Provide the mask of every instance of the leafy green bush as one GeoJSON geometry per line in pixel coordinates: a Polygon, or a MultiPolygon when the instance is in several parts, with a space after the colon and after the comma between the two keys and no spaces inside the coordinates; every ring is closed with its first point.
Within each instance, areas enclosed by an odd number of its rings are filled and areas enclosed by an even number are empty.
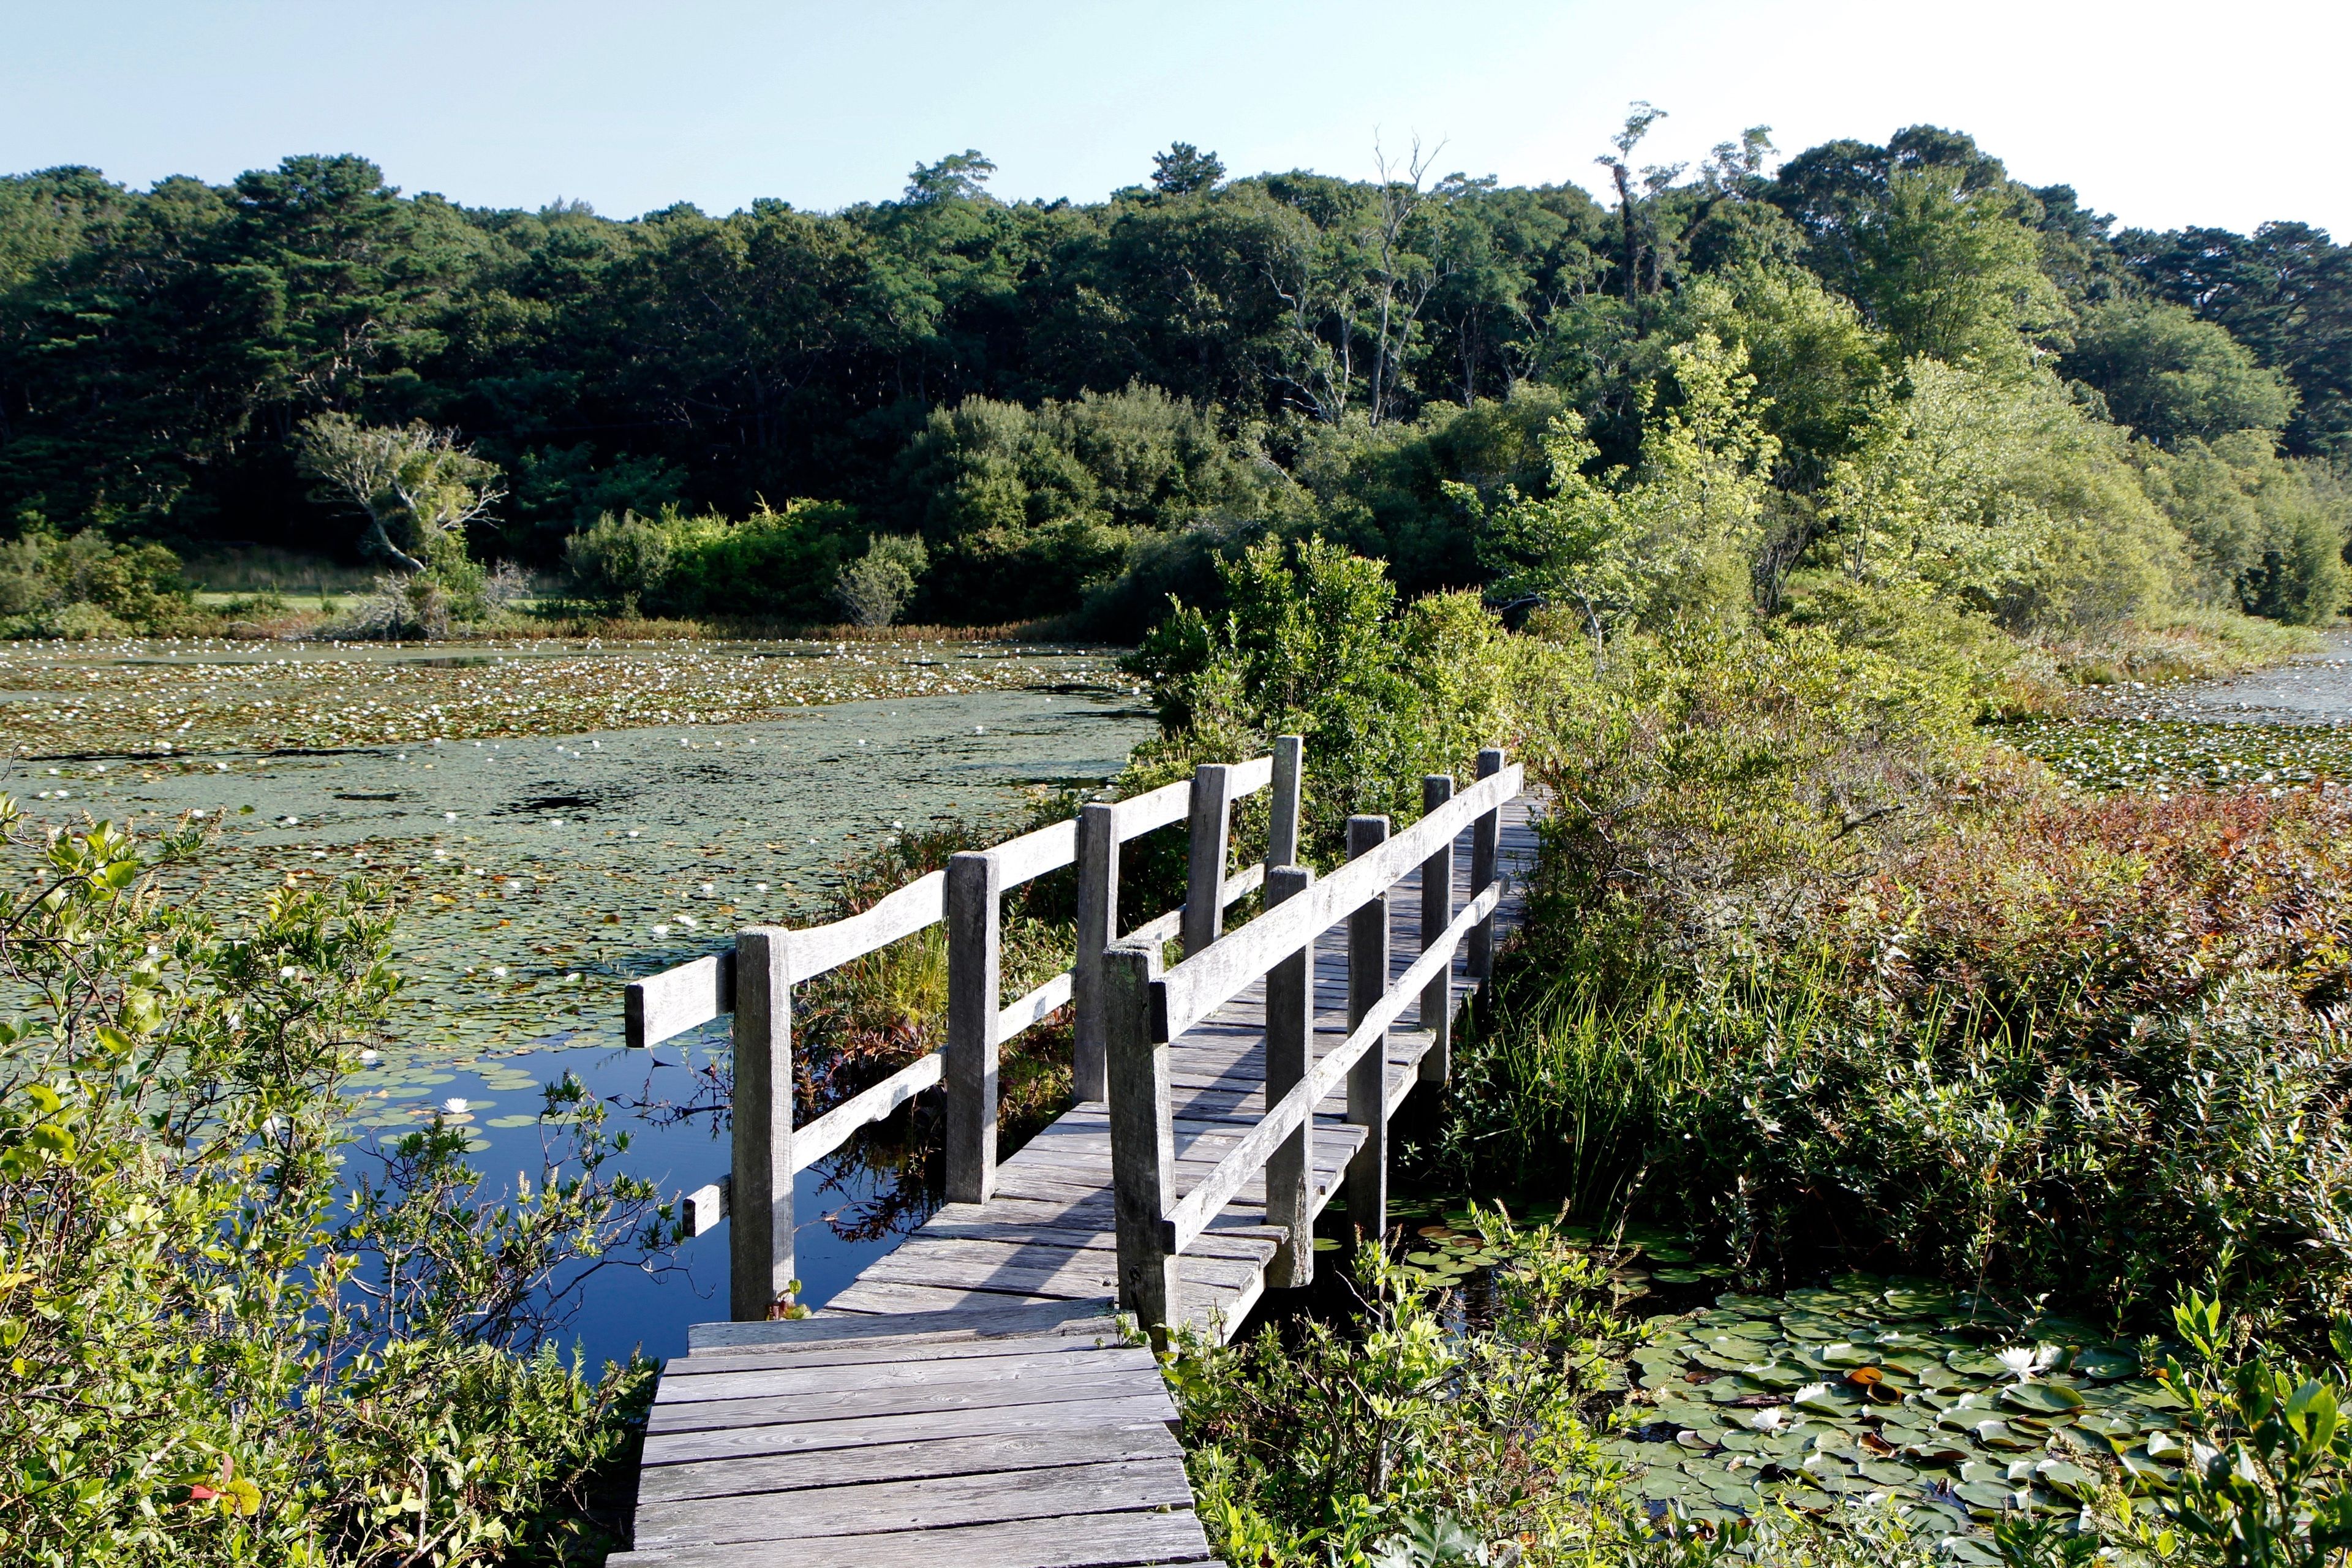
{"type": "Polygon", "coordinates": [[[194,619],[194,589],[182,576],[181,563],[171,551],[159,544],[118,544],[95,529],[62,536],[37,528],[0,544],[0,636],[86,638],[184,630],[194,619]]]}
{"type": "Polygon", "coordinates": [[[0,1558],[30,1564],[484,1563],[584,1560],[597,1542],[580,1508],[588,1479],[625,1452],[649,1391],[651,1366],[608,1367],[600,1379],[563,1364],[542,1339],[565,1282],[669,1231],[649,1188],[604,1169],[625,1141],[604,1134],[598,1104],[570,1081],[549,1090],[547,1168],[507,1203],[483,1201],[460,1130],[437,1123],[389,1145],[374,1175],[352,1171],[339,1084],[383,1021],[398,985],[385,961],[391,918],[366,887],[271,893],[243,931],[161,898],[142,859],[197,854],[198,836],[183,828],[146,850],[114,827],[28,837],[3,796],[0,821],[19,869],[0,902],[0,986],[25,1012],[0,1026],[0,1558]]]}
{"type": "Polygon", "coordinates": [[[779,510],[764,507],[739,523],[716,515],[688,516],[669,509],[654,518],[606,515],[566,542],[567,574],[575,592],[593,604],[625,616],[761,618],[806,626],[831,623],[839,614],[833,595],[839,572],[851,552],[856,513],[841,504],[794,500],[779,510]]]}
{"type": "Polygon", "coordinates": [[[1598,1213],[1633,1200],[1699,1227],[1760,1279],[1799,1274],[1838,1258],[1923,1269],[2128,1313],[2229,1248],[2228,1286],[2260,1302],[2276,1333],[2308,1339],[2352,1302],[2352,1142],[2337,1088],[2352,1070],[2332,1016],[2346,995],[2352,903],[2342,895],[2352,806],[2332,796],[2240,794],[2081,801],[2057,797],[2039,771],[1974,754],[1951,723],[1959,708],[1853,651],[1776,637],[1691,649],[1561,726],[1544,773],[1559,797],[1527,947],[1502,1019],[1462,1053],[1465,1110],[1455,1146],[1468,1170],[1566,1195],[1598,1213]]]}
{"type": "Polygon", "coordinates": [[[1588,1561],[1639,1541],[1647,1525],[1614,1489],[1612,1468],[1594,1438],[1612,1354],[1622,1352],[1633,1331],[1609,1314],[1606,1266],[1542,1226],[1521,1230],[1496,1213],[1477,1218],[1487,1245],[1508,1259],[1496,1272],[1496,1318],[1479,1332],[1451,1332],[1439,1316],[1440,1300],[1416,1287],[1412,1273],[1376,1247],[1360,1255],[1356,1281],[1364,1310],[1349,1332],[1312,1320],[1298,1325],[1288,1345],[1271,1325],[1255,1340],[1223,1348],[1197,1338],[1181,1342],[1168,1368],[1183,1415],[1188,1465],[1212,1544],[1228,1563],[1266,1564],[1588,1561]]]}
{"type": "Polygon", "coordinates": [[[1305,812],[1308,847],[1325,857],[1342,853],[1348,816],[1381,812],[1403,824],[1419,817],[1422,777],[1440,772],[1472,779],[1479,748],[1514,742],[1526,722],[1525,708],[1548,678],[1575,668],[1582,653],[1509,636],[1472,594],[1435,595],[1402,606],[1381,564],[1310,538],[1291,548],[1267,539],[1219,565],[1228,607],[1217,621],[1182,606],[1150,634],[1125,667],[1149,681],[1162,728],[1161,737],[1137,749],[1126,783],[1139,789],[1188,773],[1195,763],[1262,754],[1277,733],[1300,733],[1306,743],[1305,812]]]}

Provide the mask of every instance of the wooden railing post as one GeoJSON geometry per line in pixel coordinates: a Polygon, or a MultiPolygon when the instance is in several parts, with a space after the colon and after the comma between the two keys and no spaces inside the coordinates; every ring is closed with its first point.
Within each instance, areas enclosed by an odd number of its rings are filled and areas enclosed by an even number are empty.
{"type": "Polygon", "coordinates": [[[1268,843],[1265,863],[1270,876],[1276,868],[1297,864],[1303,777],[1303,737],[1286,734],[1276,739],[1273,754],[1268,843]]]}
{"type": "MultiPolygon", "coordinates": [[[[1477,818],[1474,826],[1471,869],[1471,890],[1474,898],[1494,880],[1497,868],[1501,812],[1499,806],[1477,818]]],[[[1492,969],[1493,918],[1491,914],[1472,930],[1469,938],[1466,967],[1470,976],[1482,981],[1490,977],[1492,969]]],[[[1503,771],[1507,758],[1502,747],[1483,749],[1477,756],[1477,777],[1483,780],[1503,771]]]]}
{"type": "Polygon", "coordinates": [[[1222,931],[1223,886],[1225,882],[1230,819],[1231,770],[1226,764],[1199,765],[1192,779],[1190,813],[1187,898],[1181,927],[1182,952],[1187,958],[1209,945],[1222,931]]]}
{"type": "Polygon", "coordinates": [[[1167,1245],[1166,1217],[1174,1197],[1174,1141],[1167,1042],[1156,1039],[1151,993],[1161,965],[1157,943],[1114,945],[1105,952],[1102,973],[1119,1303],[1161,1342],[1175,1310],[1178,1260],[1167,1245]]]}
{"type": "MultiPolygon", "coordinates": [[[[1387,1124],[1385,1107],[1386,1035],[1351,1066],[1347,1079],[1347,1121],[1364,1130],[1364,1140],[1350,1162],[1345,1180],[1350,1225],[1361,1242],[1377,1245],[1385,1233],[1387,1124]]],[[[1363,904],[1349,917],[1348,1017],[1351,1033],[1383,996],[1389,983],[1389,894],[1384,891],[1363,904]]],[[[1390,821],[1385,816],[1357,816],[1347,821],[1347,848],[1351,860],[1371,852],[1390,837],[1390,821]]]]}
{"type": "Polygon", "coordinates": [[[1120,858],[1114,808],[1104,803],[1081,806],[1076,834],[1077,895],[1076,949],[1073,964],[1074,1041],[1074,1097],[1080,1102],[1102,1100],[1107,1093],[1101,976],[1102,955],[1118,935],[1118,889],[1120,858]]]}
{"type": "Polygon", "coordinates": [[[949,1000],[947,1037],[944,1046],[946,1196],[950,1202],[984,1203],[992,1196],[996,1163],[1001,871],[994,853],[964,851],[950,858],[945,884],[949,1000]]]}
{"type": "Polygon", "coordinates": [[[793,1081],[786,930],[754,926],[738,932],[734,964],[732,1147],[730,1190],[730,1315],[736,1321],[765,1321],[789,1292],[794,1278],[793,1131],[793,1081]]]}
{"type": "MultiPolygon", "coordinates": [[[[1419,1003],[1418,1023],[1432,1037],[1432,1045],[1421,1062],[1418,1076],[1421,1082],[1443,1084],[1450,1078],[1450,1034],[1453,1011],[1452,969],[1449,964],[1426,985],[1419,1003]]],[[[1421,904],[1419,919],[1419,951],[1426,952],[1442,939],[1453,918],[1454,842],[1449,838],[1423,863],[1421,869],[1421,904]]],[[[1425,775],[1423,789],[1424,816],[1454,796],[1454,782],[1451,774],[1425,775]]]]}
{"type": "MultiPolygon", "coordinates": [[[[1286,1228],[1287,1236],[1267,1265],[1266,1282],[1273,1289],[1300,1288],[1312,1282],[1314,1256],[1311,1195],[1314,1121],[1311,1114],[1269,1155],[1265,1167],[1267,1223],[1286,1228]]],[[[1265,993],[1265,1104],[1273,1108],[1305,1078],[1312,1066],[1314,939],[1298,952],[1275,964],[1267,973],[1265,993]]],[[[1268,870],[1265,900],[1268,909],[1306,890],[1313,882],[1311,868],[1286,865],[1268,870]]]]}

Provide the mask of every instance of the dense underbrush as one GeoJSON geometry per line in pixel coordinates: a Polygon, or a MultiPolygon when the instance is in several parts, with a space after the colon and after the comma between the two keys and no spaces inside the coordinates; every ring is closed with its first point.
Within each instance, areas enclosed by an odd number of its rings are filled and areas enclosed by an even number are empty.
{"type": "Polygon", "coordinates": [[[32,1564],[549,1563],[598,1562],[612,1538],[611,1480],[630,1459],[653,1384],[649,1362],[592,1369],[562,1360],[549,1337],[597,1268],[655,1260],[675,1234],[650,1185],[611,1169],[627,1138],[604,1131],[601,1104],[570,1079],[547,1089],[541,1167],[500,1197],[465,1162],[467,1130],[440,1121],[370,1149],[353,1146],[342,1085],[377,1037],[398,989],[386,960],[391,922],[381,896],[364,885],[273,894],[240,925],[161,897],[147,867],[202,851],[185,829],[145,844],[112,828],[34,837],[0,795],[7,872],[0,893],[0,1560],[32,1564]]]}

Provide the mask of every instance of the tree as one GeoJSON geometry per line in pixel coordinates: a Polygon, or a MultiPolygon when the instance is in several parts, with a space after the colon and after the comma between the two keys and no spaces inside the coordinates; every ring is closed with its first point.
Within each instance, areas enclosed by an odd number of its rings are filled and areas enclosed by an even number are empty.
{"type": "Polygon", "coordinates": [[[928,556],[920,539],[910,535],[871,535],[866,553],[841,567],[835,578],[835,598],[853,624],[871,630],[889,626],[913,597],[919,577],[928,565],[928,556]]]}
{"type": "MultiPolygon", "coordinates": [[[[1636,306],[1643,292],[1656,292],[1659,283],[1655,247],[1647,243],[1639,217],[1630,160],[1633,151],[1655,122],[1668,114],[1643,100],[1635,100],[1621,132],[1612,139],[1617,155],[1601,155],[1594,162],[1611,172],[1618,197],[1620,219],[1620,261],[1622,290],[1629,306],[1636,306]],[[1644,288],[1643,261],[1651,262],[1644,288]]],[[[1654,200],[1681,175],[1683,165],[1647,165],[1640,174],[1643,195],[1654,200]]]]}
{"type": "MultiPolygon", "coordinates": [[[[1600,454],[1589,437],[1567,419],[1556,421],[1544,443],[1551,467],[1552,494],[1530,500],[1507,488],[1501,507],[1485,517],[1482,554],[1499,575],[1498,591],[1576,605],[1598,643],[1612,626],[1631,619],[1655,625],[1679,617],[1737,615],[1743,608],[1778,444],[1759,421],[1762,409],[1743,347],[1705,331],[1668,351],[1676,403],[1645,421],[1641,465],[1589,475],[1600,454]]],[[[1484,512],[1467,486],[1448,488],[1474,516],[1484,512]]]]}
{"type": "Polygon", "coordinates": [[[951,153],[930,164],[918,163],[905,190],[905,200],[910,204],[926,205],[952,200],[981,200],[986,195],[985,184],[998,167],[977,149],[968,149],[961,153],[951,153]]]}
{"type": "Polygon", "coordinates": [[[303,468],[368,518],[367,541],[415,575],[446,574],[467,563],[464,530],[504,495],[497,466],[474,455],[454,432],[415,422],[404,426],[365,426],[345,414],[331,413],[304,421],[297,442],[303,468]]]}
{"type": "Polygon", "coordinates": [[[1175,142],[1166,153],[1153,154],[1154,172],[1151,177],[1152,187],[1162,195],[1180,196],[1211,190],[1225,177],[1226,168],[1213,152],[1203,153],[1189,142],[1175,142]]]}
{"type": "Polygon", "coordinates": [[[2281,431],[2294,415],[2295,394],[2277,372],[2260,366],[2252,352],[2216,322],[2200,320],[2184,306],[2133,300],[2100,305],[2085,315],[2062,369],[2101,392],[2112,417],[2160,446],[2174,447],[2186,438],[2210,439],[2237,430],[2281,431]]]}

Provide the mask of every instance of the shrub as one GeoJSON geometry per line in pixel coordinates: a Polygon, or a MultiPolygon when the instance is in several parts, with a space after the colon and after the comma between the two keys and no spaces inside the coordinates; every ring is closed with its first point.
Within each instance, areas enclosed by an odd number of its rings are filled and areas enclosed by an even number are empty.
{"type": "Polygon", "coordinates": [[[183,628],[194,619],[194,588],[184,580],[179,558],[158,544],[117,544],[97,530],[86,530],[66,537],[37,529],[0,544],[0,635],[87,638],[168,632],[183,628]]]}
{"type": "Polygon", "coordinates": [[[915,595],[918,579],[928,564],[928,556],[919,537],[872,534],[866,553],[843,566],[835,575],[835,597],[852,624],[870,629],[888,627],[915,595]]]}
{"type": "Polygon", "coordinates": [[[199,907],[163,903],[141,858],[182,858],[201,847],[184,828],[149,849],[109,826],[28,838],[3,796],[0,821],[21,870],[0,900],[0,985],[27,1011],[0,1026],[0,1344],[9,1357],[0,1395],[0,1558],[33,1564],[576,1561],[596,1543],[580,1506],[588,1478],[625,1451],[650,1390],[651,1366],[608,1367],[601,1379],[563,1364],[543,1340],[558,1308],[546,1289],[668,1234],[649,1188],[603,1168],[625,1142],[604,1135],[598,1103],[572,1081],[550,1089],[547,1167],[509,1202],[483,1202],[460,1129],[436,1124],[391,1143],[375,1175],[350,1170],[340,1081],[384,1020],[398,984],[385,963],[391,918],[366,886],[269,894],[247,929],[227,931],[199,907]]]}
{"type": "Polygon", "coordinates": [[[1619,1493],[1595,1436],[1610,1354],[1623,1351],[1632,1331],[1609,1314],[1606,1263],[1566,1246],[1550,1228],[1517,1229],[1498,1215],[1479,1215],[1481,1234],[1509,1260],[1498,1270],[1495,1321],[1471,1332],[1448,1331],[1442,1306],[1379,1247],[1363,1249],[1355,1277],[1363,1311],[1348,1330],[1307,1320],[1286,1344],[1270,1325],[1254,1340],[1222,1348],[1196,1338],[1181,1342],[1170,1364],[1200,1517],[1225,1562],[1268,1564],[1606,1561],[1649,1532],[1619,1493]]]}
{"type": "MultiPolygon", "coordinates": [[[[1841,1258],[1916,1268],[2129,1314],[2215,1262],[2276,1332],[2307,1342],[2352,1302],[2352,1139],[2340,1103],[2352,1062],[2335,1016],[2347,991],[2352,910],[2344,884],[2352,800],[2263,794],[2058,799],[2035,770],[1996,766],[1908,796],[1921,826],[1850,852],[1801,797],[1711,768],[1693,780],[1603,761],[1561,773],[1570,801],[1618,788],[1638,809],[1564,811],[1551,830],[1532,934],[1505,1018],[1464,1052],[1465,1109],[1455,1148],[1466,1165],[1601,1209],[1631,1197],[1705,1231],[1759,1278],[1801,1274],[1841,1258]]],[[[1732,741],[1691,740],[1700,757],[1769,754],[1771,728],[1749,716],[1732,741]]],[[[1847,762],[1853,809],[1871,801],[1847,762]]]]}
{"type": "Polygon", "coordinates": [[[804,625],[823,624],[833,618],[835,586],[856,514],[843,504],[795,500],[780,510],[763,508],[740,523],[716,515],[690,517],[670,510],[651,520],[625,512],[619,520],[607,515],[566,542],[566,570],[574,592],[600,606],[630,618],[639,614],[675,617],[761,617],[804,625]]]}
{"type": "Polygon", "coordinates": [[[1388,814],[1402,825],[1419,817],[1423,776],[1444,772],[1468,782],[1480,747],[1516,741],[1538,689],[1577,668],[1583,653],[1509,636],[1472,594],[1437,595],[1401,606],[1381,564],[1313,538],[1290,548],[1265,540],[1219,567],[1229,608],[1216,622],[1182,606],[1150,634],[1125,667],[1150,682],[1163,732],[1137,750],[1124,784],[1139,789],[1187,773],[1195,763],[1261,755],[1278,733],[1300,733],[1306,740],[1306,825],[1309,848],[1327,857],[1343,852],[1345,818],[1358,813],[1388,814]]]}

